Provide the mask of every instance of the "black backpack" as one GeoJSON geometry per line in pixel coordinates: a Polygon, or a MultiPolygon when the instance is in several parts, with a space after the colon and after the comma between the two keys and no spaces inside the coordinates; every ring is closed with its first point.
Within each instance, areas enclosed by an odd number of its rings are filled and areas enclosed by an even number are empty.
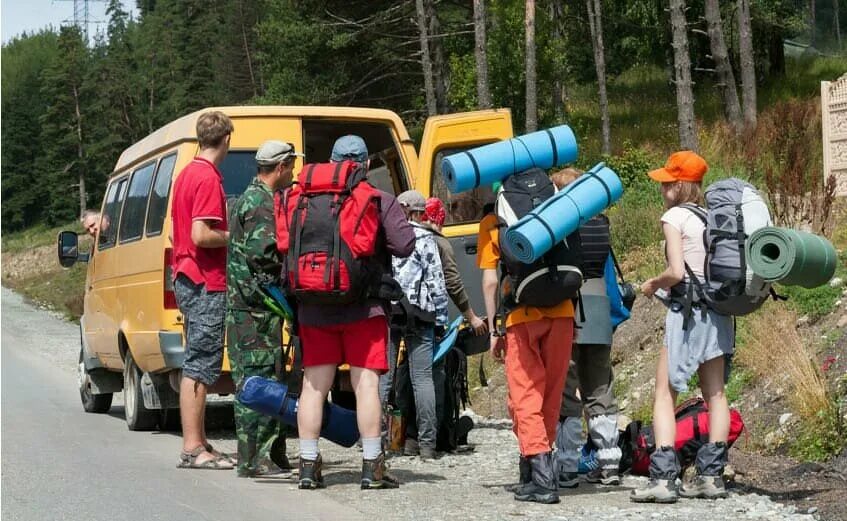
{"type": "MultiPolygon", "coordinates": [[[[500,240],[500,258],[503,275],[509,285],[503,304],[507,309],[522,305],[545,307],[555,306],[568,299],[576,299],[583,280],[582,268],[583,259],[580,235],[578,229],[532,264],[523,263],[509,251],[506,241],[500,240]]],[[[556,193],[555,187],[545,172],[539,168],[531,168],[508,177],[503,182],[495,203],[495,209],[502,235],[505,230],[556,193]]]]}

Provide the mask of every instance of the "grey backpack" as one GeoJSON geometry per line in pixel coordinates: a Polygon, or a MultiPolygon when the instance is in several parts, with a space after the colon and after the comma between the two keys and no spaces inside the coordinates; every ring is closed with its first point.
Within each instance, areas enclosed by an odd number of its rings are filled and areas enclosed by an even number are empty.
{"type": "Polygon", "coordinates": [[[723,315],[742,316],[757,310],[769,296],[777,297],[770,285],[753,273],[746,260],[745,244],[751,234],[760,228],[773,225],[768,206],[754,186],[734,177],[711,184],[705,191],[706,210],[692,204],[681,205],[703,221],[705,228],[703,239],[706,251],[706,257],[704,269],[705,280],[700,280],[686,263],[685,268],[690,282],[684,282],[672,288],[672,296],[683,302],[688,317],[693,302],[698,302],[723,315]]]}

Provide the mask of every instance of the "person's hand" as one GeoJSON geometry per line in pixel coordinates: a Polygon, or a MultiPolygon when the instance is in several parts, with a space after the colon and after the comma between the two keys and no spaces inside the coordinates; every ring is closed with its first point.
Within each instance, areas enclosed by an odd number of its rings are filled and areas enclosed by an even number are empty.
{"type": "Polygon", "coordinates": [[[655,282],[655,279],[649,279],[641,285],[641,291],[647,298],[652,298],[658,287],[655,282]]]}
{"type": "Polygon", "coordinates": [[[471,311],[471,315],[468,321],[470,326],[475,336],[479,336],[484,334],[488,331],[488,327],[486,323],[476,315],[471,311]]]}
{"type": "Polygon", "coordinates": [[[505,363],[505,353],[506,347],[505,342],[505,338],[501,336],[493,336],[493,334],[490,338],[490,352],[493,358],[497,361],[501,363],[505,363]]]}

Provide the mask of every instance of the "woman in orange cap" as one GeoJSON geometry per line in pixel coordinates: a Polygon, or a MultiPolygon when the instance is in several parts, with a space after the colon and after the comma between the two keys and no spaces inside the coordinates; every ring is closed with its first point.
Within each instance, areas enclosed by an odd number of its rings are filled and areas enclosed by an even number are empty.
{"type": "Polygon", "coordinates": [[[631,499],[637,502],[674,503],[679,497],[726,498],[726,490],[721,477],[727,458],[727,439],[729,431],[729,409],[724,390],[725,357],[732,354],[734,347],[734,323],[732,317],[719,314],[694,302],[690,305],[695,311],[689,314],[681,297],[686,295],[693,275],[703,284],[706,253],[704,238],[705,224],[697,212],[702,203],[702,180],[708,168],[704,159],[692,151],[680,151],[671,155],[664,167],[650,172],[649,177],[660,183],[666,210],[661,219],[664,236],[667,268],[661,274],[644,282],[642,292],[649,297],[668,290],[669,296],[661,297],[669,307],[666,318],[664,346],[661,350],[656,375],[653,421],[656,449],[651,455],[648,486],[632,492],[631,499]],[[676,424],[674,409],[678,393],[687,390],[687,383],[696,371],[699,376],[700,389],[709,407],[709,442],[702,446],[696,456],[697,479],[678,490],[676,480],[680,475],[680,466],[674,449],[676,424]]]}

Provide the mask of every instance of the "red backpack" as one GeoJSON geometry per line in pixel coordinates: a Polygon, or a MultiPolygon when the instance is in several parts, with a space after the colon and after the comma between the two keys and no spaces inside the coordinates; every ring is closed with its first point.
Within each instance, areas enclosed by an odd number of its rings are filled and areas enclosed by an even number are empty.
{"type": "MultiPolygon", "coordinates": [[[[676,426],[675,448],[682,468],[684,469],[694,463],[698,449],[709,441],[709,429],[708,406],[702,397],[694,397],[680,404],[675,410],[676,426]]],[[[641,421],[632,421],[620,437],[620,444],[622,451],[621,472],[629,470],[633,475],[649,475],[650,454],[656,449],[652,426],[642,426],[641,421]]],[[[735,409],[730,409],[730,427],[727,444],[728,448],[732,446],[744,429],[744,422],[739,412],[735,409]]]]}
{"type": "Polygon", "coordinates": [[[367,297],[367,292],[378,273],[371,259],[375,253],[379,228],[379,192],[365,181],[365,171],[357,162],[346,162],[305,165],[298,176],[298,182],[286,190],[277,192],[275,196],[275,212],[277,247],[286,260],[288,289],[301,303],[342,305],[360,301],[367,297]]]}

